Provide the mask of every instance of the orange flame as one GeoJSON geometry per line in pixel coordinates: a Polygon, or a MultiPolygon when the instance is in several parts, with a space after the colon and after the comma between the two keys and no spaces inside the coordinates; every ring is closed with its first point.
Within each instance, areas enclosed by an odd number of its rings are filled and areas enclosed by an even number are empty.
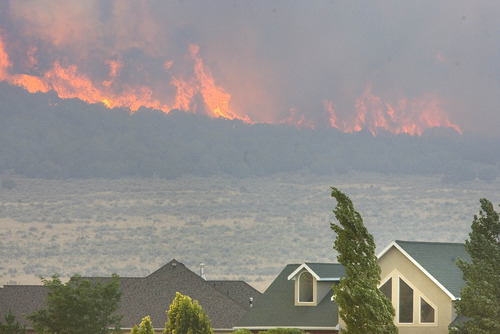
{"type": "Polygon", "coordinates": [[[0,80],[2,81],[6,80],[8,76],[7,69],[7,68],[11,66],[11,64],[9,61],[8,56],[3,45],[3,41],[0,37],[0,80]]]}
{"type": "MultiPolygon", "coordinates": [[[[76,65],[62,65],[60,61],[55,61],[50,69],[40,76],[25,74],[10,74],[9,70],[12,66],[0,35],[0,81],[6,81],[11,84],[20,86],[32,93],[54,91],[62,98],[77,98],[90,103],[103,103],[107,108],[125,107],[134,112],[141,107],[157,109],[167,113],[174,108],[194,112],[205,112],[211,117],[222,117],[228,119],[239,119],[248,123],[256,123],[247,116],[243,117],[235,113],[230,107],[231,94],[216,84],[211,71],[203,62],[198,44],[191,44],[188,49],[188,58],[192,63],[194,73],[186,78],[171,75],[170,84],[176,88],[175,98],[168,104],[158,98],[150,87],[138,85],[117,89],[118,81],[125,64],[119,60],[106,60],[109,69],[108,78],[95,84],[86,74],[80,73],[76,65]]],[[[371,86],[367,86],[363,94],[354,101],[355,117],[343,117],[337,114],[334,102],[324,99],[323,104],[328,117],[330,126],[345,132],[356,132],[367,129],[375,135],[382,130],[395,134],[406,133],[413,135],[421,135],[425,129],[432,127],[450,127],[461,133],[459,126],[450,121],[443,108],[444,102],[431,94],[409,100],[403,97],[394,103],[387,102],[381,97],[373,94],[371,86]]],[[[290,117],[276,123],[285,124],[292,124],[299,127],[315,128],[315,124],[302,113],[294,108],[290,108],[290,117]]],[[[26,52],[30,68],[37,68],[37,47],[32,47],[26,52]]],[[[163,69],[168,72],[174,69],[174,61],[164,62],[163,69]]]]}
{"type": "Polygon", "coordinates": [[[123,63],[119,61],[111,60],[106,61],[106,62],[110,67],[110,72],[109,74],[110,80],[106,81],[103,81],[102,84],[107,87],[108,87],[113,83],[113,79],[115,79],[118,75],[119,71],[122,69],[123,65],[123,63]]]}
{"type": "MultiPolygon", "coordinates": [[[[231,111],[229,107],[230,94],[225,92],[223,88],[217,86],[210,70],[205,68],[202,60],[199,56],[199,46],[192,43],[189,47],[189,51],[191,58],[195,61],[194,70],[195,76],[188,82],[178,78],[173,78],[171,83],[176,86],[178,91],[174,108],[186,110],[191,110],[190,105],[195,95],[200,93],[203,98],[204,102],[212,117],[221,117],[229,119],[239,118],[243,120],[249,121],[248,116],[241,118],[231,111]]],[[[167,63],[169,69],[172,63],[167,63]]]]}
{"type": "MultiPolygon", "coordinates": [[[[123,62],[109,59],[106,63],[110,66],[109,79],[101,83],[102,87],[98,87],[85,75],[79,73],[76,65],[62,66],[59,61],[54,62],[53,67],[41,77],[24,74],[8,75],[8,68],[12,66],[0,38],[0,80],[5,80],[11,84],[20,86],[32,93],[54,90],[60,98],[78,98],[89,103],[102,103],[109,108],[120,107],[127,107],[133,112],[142,107],[158,109],[167,113],[173,109],[182,109],[187,111],[192,108],[193,100],[196,94],[200,94],[212,117],[222,117],[230,119],[239,118],[229,109],[229,102],[231,95],[215,84],[215,81],[209,69],[205,68],[202,59],[198,56],[199,46],[192,44],[189,48],[189,53],[194,62],[194,70],[195,76],[186,82],[181,79],[172,78],[171,84],[177,87],[177,95],[175,99],[175,104],[171,107],[161,103],[158,99],[153,98],[153,92],[147,85],[129,89],[119,95],[113,93],[110,89],[123,67],[123,62]]],[[[31,49],[29,58],[36,63],[36,49],[31,49]]],[[[168,62],[164,65],[166,70],[170,69],[172,62],[168,62]]],[[[249,120],[247,115],[243,120],[249,120]]]]}
{"type": "Polygon", "coordinates": [[[277,123],[279,124],[283,124],[294,125],[298,128],[307,128],[314,129],[315,127],[315,123],[310,120],[308,120],[304,114],[300,113],[294,108],[293,108],[291,109],[290,110],[290,115],[291,116],[286,119],[279,122],[277,123]]]}
{"type": "Polygon", "coordinates": [[[374,95],[371,91],[371,86],[368,86],[362,95],[357,99],[355,104],[356,116],[355,120],[343,121],[339,125],[339,118],[336,114],[332,102],[325,100],[324,104],[327,111],[330,115],[330,122],[332,126],[346,132],[357,132],[366,127],[375,136],[379,130],[384,130],[396,134],[404,133],[421,136],[425,129],[433,127],[451,127],[461,134],[462,132],[458,125],[451,122],[443,109],[443,101],[436,97],[429,95],[409,101],[405,98],[401,98],[394,106],[388,102],[383,101],[381,97],[374,95]]]}

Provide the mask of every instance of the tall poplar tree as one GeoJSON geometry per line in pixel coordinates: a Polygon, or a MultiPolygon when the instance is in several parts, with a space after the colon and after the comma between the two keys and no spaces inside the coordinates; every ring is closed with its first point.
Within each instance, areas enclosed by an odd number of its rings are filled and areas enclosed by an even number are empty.
{"type": "Polygon", "coordinates": [[[339,307],[339,315],[344,320],[346,327],[341,329],[342,334],[362,334],[369,333],[374,334],[378,333],[382,334],[397,333],[398,330],[394,323],[395,310],[391,302],[378,288],[381,278],[381,270],[375,254],[376,248],[373,237],[364,226],[362,216],[355,210],[350,198],[333,186],[331,196],[337,200],[337,204],[333,212],[340,225],[331,222],[331,227],[337,235],[333,247],[338,253],[338,260],[346,269],[346,277],[342,278],[338,285],[333,286],[334,298],[339,307]]]}
{"type": "Polygon", "coordinates": [[[456,301],[456,309],[458,314],[468,319],[457,330],[461,333],[500,333],[500,228],[499,213],[495,211],[492,203],[483,197],[480,201],[481,207],[478,215],[474,216],[471,227],[470,240],[465,240],[465,247],[471,258],[471,262],[467,262],[461,259],[456,263],[463,273],[463,278],[466,284],[461,292],[461,299],[456,301]]]}

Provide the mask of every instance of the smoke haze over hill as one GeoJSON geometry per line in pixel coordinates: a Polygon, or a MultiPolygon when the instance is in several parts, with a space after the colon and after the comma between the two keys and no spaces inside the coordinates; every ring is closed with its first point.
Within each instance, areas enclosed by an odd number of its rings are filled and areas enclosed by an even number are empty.
{"type": "Polygon", "coordinates": [[[30,177],[63,179],[80,178],[158,177],[172,179],[187,175],[207,176],[224,175],[240,178],[270,176],[285,172],[304,172],[316,175],[333,175],[359,171],[375,172],[392,175],[437,175],[447,182],[460,182],[477,179],[488,182],[497,178],[500,161],[499,140],[459,133],[451,128],[429,128],[420,136],[381,132],[375,137],[368,129],[352,134],[333,129],[299,129],[292,125],[248,124],[242,121],[196,115],[174,110],[167,114],[157,110],[139,108],[132,116],[126,108],[107,109],[103,104],[91,104],[75,99],[60,99],[53,93],[31,93],[19,88],[0,82],[0,173],[13,173],[30,177]]]}

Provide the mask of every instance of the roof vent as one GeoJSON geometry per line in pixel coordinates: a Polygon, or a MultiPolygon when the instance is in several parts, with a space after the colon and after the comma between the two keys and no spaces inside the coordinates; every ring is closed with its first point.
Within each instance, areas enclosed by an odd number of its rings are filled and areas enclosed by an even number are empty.
{"type": "Polygon", "coordinates": [[[175,268],[177,267],[177,262],[173,261],[171,264],[172,267],[175,268]]]}
{"type": "Polygon", "coordinates": [[[204,273],[204,268],[205,264],[204,263],[200,263],[200,277],[205,280],[206,280],[205,271],[204,273]]]}

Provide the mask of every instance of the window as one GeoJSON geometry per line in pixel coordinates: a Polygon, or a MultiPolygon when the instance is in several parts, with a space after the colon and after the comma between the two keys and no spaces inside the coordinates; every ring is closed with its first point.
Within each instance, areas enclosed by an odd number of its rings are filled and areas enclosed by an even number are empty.
{"type": "Polygon", "coordinates": [[[433,307],[429,304],[421,297],[420,300],[420,319],[421,323],[434,323],[435,321],[435,311],[433,307]]]}
{"type": "Polygon", "coordinates": [[[313,277],[309,272],[305,271],[300,274],[299,279],[299,302],[313,302],[313,277]]]}
{"type": "Polygon", "coordinates": [[[400,278],[399,281],[399,323],[413,323],[413,289],[400,278]]]}
{"type": "Polygon", "coordinates": [[[391,277],[379,288],[382,293],[391,301],[392,301],[392,277],[391,277]]]}

